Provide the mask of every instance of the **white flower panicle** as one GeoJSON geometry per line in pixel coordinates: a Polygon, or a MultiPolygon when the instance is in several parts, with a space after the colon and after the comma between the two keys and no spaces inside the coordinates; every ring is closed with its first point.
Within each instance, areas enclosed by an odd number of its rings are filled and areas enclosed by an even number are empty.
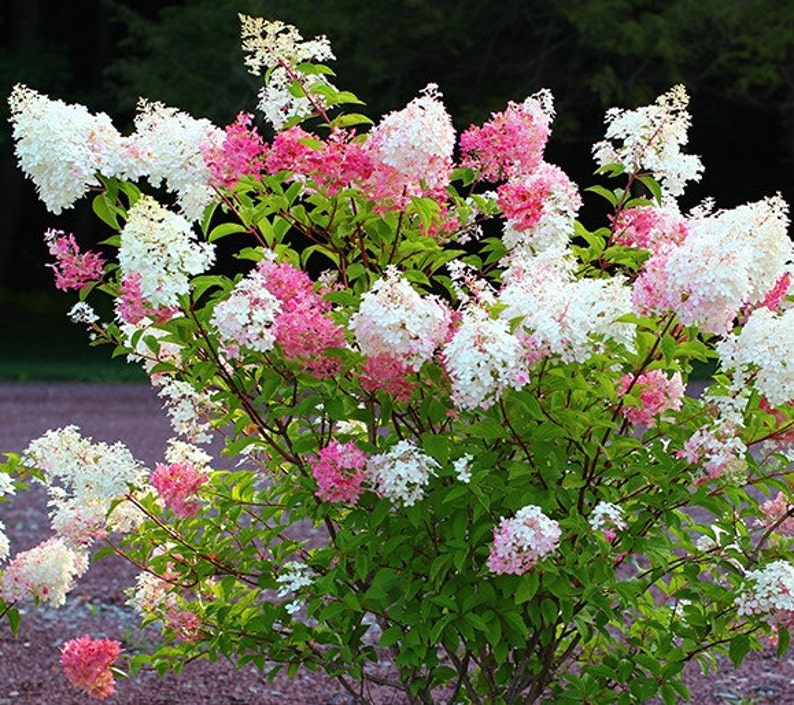
{"type": "Polygon", "coordinates": [[[5,560],[10,554],[10,542],[6,533],[6,528],[4,523],[0,522],[0,561],[5,560]]]}
{"type": "Polygon", "coordinates": [[[543,162],[529,174],[500,188],[500,200],[505,210],[506,219],[502,241],[508,250],[520,247],[527,247],[537,252],[552,247],[560,247],[568,244],[574,232],[575,218],[582,204],[578,188],[560,168],[554,165],[543,162]]]}
{"type": "Polygon", "coordinates": [[[448,183],[452,167],[452,159],[456,138],[452,121],[441,100],[441,95],[436,84],[430,83],[423,89],[420,96],[410,101],[404,109],[387,114],[372,131],[367,142],[367,148],[377,155],[378,160],[400,172],[416,185],[422,182],[431,190],[445,187],[448,183]]]}
{"type": "Polygon", "coordinates": [[[502,318],[494,319],[484,310],[477,306],[469,306],[464,310],[463,317],[451,340],[443,349],[444,365],[451,379],[453,405],[463,409],[488,408],[500,398],[503,391],[508,387],[519,389],[527,383],[529,378],[524,351],[517,337],[510,332],[508,321],[502,318]]]}
{"type": "Polygon", "coordinates": [[[228,297],[215,306],[210,323],[217,331],[228,355],[233,358],[237,356],[241,347],[260,352],[267,352],[273,349],[276,341],[276,321],[281,309],[281,303],[266,287],[266,276],[258,269],[254,269],[236,285],[228,297]]]}
{"type": "Polygon", "coordinates": [[[772,406],[780,406],[794,400],[794,308],[776,314],[767,308],[761,307],[753,311],[739,332],[730,334],[716,345],[722,369],[739,373],[744,380],[753,372],[754,387],[763,394],[772,406]]]}
{"type": "Polygon", "coordinates": [[[178,307],[179,297],[189,292],[189,277],[206,271],[215,260],[214,247],[209,243],[198,242],[192,232],[191,225],[185,218],[166,209],[150,196],[143,196],[129,209],[128,220],[120,234],[119,262],[122,274],[140,273],[140,289],[144,298],[155,307],[178,307]]]}
{"type": "Polygon", "coordinates": [[[79,302],[70,309],[67,315],[72,322],[82,324],[91,325],[99,321],[99,317],[93,308],[87,302],[79,302]]]}
{"type": "Polygon", "coordinates": [[[107,176],[124,176],[130,168],[131,154],[128,138],[122,137],[104,113],[92,114],[83,105],[70,105],[58,100],[53,100],[24,85],[16,84],[9,98],[13,138],[15,142],[15,152],[22,170],[34,183],[41,199],[51,212],[58,214],[65,208],[69,208],[93,186],[98,186],[97,172],[107,176]]]}
{"type": "Polygon", "coordinates": [[[319,62],[335,59],[328,40],[324,35],[310,40],[304,40],[296,27],[277,21],[271,21],[240,14],[242,47],[246,55],[245,62],[251,74],[260,75],[263,71],[267,73],[266,84],[260,91],[258,107],[276,130],[281,130],[287,121],[295,117],[310,117],[316,105],[324,109],[326,104],[318,88],[324,86],[334,89],[324,73],[303,73],[296,67],[305,62],[319,62]],[[297,76],[300,80],[301,90],[296,93],[291,89],[297,76]],[[313,95],[311,101],[305,93],[313,95]]]}
{"type": "MultiPolygon", "coordinates": [[[[314,582],[316,575],[312,569],[304,563],[293,561],[289,561],[283,565],[280,573],[276,578],[276,582],[279,584],[278,597],[285,597],[291,593],[296,593],[304,588],[309,586],[314,582]]],[[[289,614],[295,614],[301,607],[303,603],[299,600],[294,600],[286,604],[286,609],[289,614]]]]}
{"type": "Polygon", "coordinates": [[[633,298],[635,309],[643,315],[673,310],[683,324],[698,326],[705,332],[723,335],[730,330],[738,314],[746,307],[760,304],[786,273],[794,256],[794,245],[788,237],[788,205],[779,195],[729,210],[710,213],[703,209],[686,221],[688,234],[682,242],[661,248],[649,259],[634,286],[633,298]]]}
{"type": "Polygon", "coordinates": [[[453,463],[453,469],[459,481],[468,484],[471,480],[471,463],[473,459],[473,455],[467,454],[457,459],[453,463]]]}
{"type": "Polygon", "coordinates": [[[521,318],[517,332],[527,346],[527,353],[533,360],[556,354],[565,362],[584,362],[594,354],[603,351],[603,341],[610,340],[620,343],[630,349],[633,345],[634,326],[619,322],[619,318],[632,310],[630,288],[622,277],[616,275],[608,279],[574,279],[575,264],[568,250],[552,247],[536,254],[520,251],[515,251],[507,263],[508,267],[503,276],[503,287],[499,295],[499,302],[505,306],[500,315],[505,321],[521,318]]]}
{"type": "Polygon", "coordinates": [[[253,75],[259,75],[265,70],[278,66],[283,62],[292,65],[305,62],[335,60],[330,44],[326,36],[322,35],[310,40],[304,40],[297,28],[281,21],[271,21],[239,13],[241,28],[242,49],[247,54],[244,61],[253,75]]]}
{"type": "Polygon", "coordinates": [[[112,505],[126,495],[131,487],[140,486],[144,481],[145,469],[132,455],[128,448],[119,442],[109,445],[103,442],[94,443],[91,438],[82,436],[75,425],[55,430],[51,430],[29,444],[23,455],[23,462],[30,467],[37,468],[42,474],[50,496],[52,526],[58,534],[67,538],[75,545],[87,544],[109,530],[117,530],[113,514],[108,515],[112,505]]]}
{"type": "Polygon", "coordinates": [[[610,527],[621,529],[626,528],[626,522],[624,518],[622,509],[618,506],[612,503],[600,501],[593,509],[588,519],[588,522],[593,530],[598,530],[610,527]]]}
{"type": "Polygon", "coordinates": [[[211,399],[209,392],[204,391],[199,392],[188,382],[171,378],[158,378],[154,383],[160,387],[158,395],[164,402],[164,407],[175,433],[184,437],[191,443],[210,443],[213,438],[213,429],[211,421],[212,414],[217,410],[217,406],[211,399]]]}
{"type": "Polygon", "coordinates": [[[562,530],[558,522],[545,515],[538,505],[527,505],[517,511],[513,518],[502,518],[501,522],[493,531],[493,539],[487,564],[490,571],[495,574],[522,574],[528,571],[540,560],[558,548],[562,530]]]}
{"type": "Polygon", "coordinates": [[[735,603],[738,607],[737,614],[742,615],[765,615],[773,619],[794,611],[794,566],[783,560],[777,560],[758,570],[749,571],[745,576],[748,584],[748,589],[735,599],[735,603]]]}
{"type": "Polygon", "coordinates": [[[398,358],[415,371],[433,356],[434,351],[445,341],[449,329],[451,316],[447,306],[435,295],[421,296],[394,267],[388,267],[384,278],[379,279],[362,297],[359,309],[350,319],[349,327],[354,333],[360,350],[367,356],[389,356],[398,358]]]}
{"type": "Polygon", "coordinates": [[[599,165],[620,164],[630,173],[650,172],[660,184],[664,195],[675,198],[682,195],[687,181],[699,181],[703,166],[698,156],[681,153],[681,147],[687,144],[691,117],[687,111],[689,98],[683,86],[677,85],[666,93],[658,97],[654,104],[633,110],[624,110],[613,108],[607,111],[605,121],[607,125],[606,140],[595,144],[593,148],[594,157],[599,165]]]}
{"type": "Polygon", "coordinates": [[[17,554],[9,564],[0,578],[0,597],[9,602],[32,598],[38,602],[49,603],[54,606],[64,605],[67,593],[73,588],[74,579],[84,574],[88,567],[88,557],[85,551],[72,549],[62,538],[53,537],[31,549],[17,554]]]}
{"type": "Polygon", "coordinates": [[[385,453],[369,457],[367,462],[366,471],[378,494],[395,502],[400,502],[406,506],[411,506],[423,498],[423,490],[439,467],[438,463],[409,441],[402,440],[385,453]]]}
{"type": "Polygon", "coordinates": [[[211,464],[213,459],[208,453],[198,446],[188,443],[177,438],[170,438],[167,442],[164,454],[165,459],[168,464],[182,463],[192,465],[198,473],[206,470],[211,464]]]}
{"type": "Polygon", "coordinates": [[[140,99],[135,123],[136,131],[130,138],[134,143],[138,176],[145,175],[153,186],[158,187],[164,180],[169,191],[176,193],[178,203],[183,214],[192,222],[201,219],[205,207],[214,199],[215,193],[211,187],[212,175],[202,155],[202,147],[223,144],[225,132],[205,119],[196,119],[185,113],[161,103],[140,99]]]}
{"type": "Polygon", "coordinates": [[[154,613],[166,598],[171,588],[170,584],[162,578],[149,572],[143,572],[137,575],[135,585],[126,589],[125,593],[128,597],[126,604],[132,607],[141,617],[146,617],[154,613]]]}

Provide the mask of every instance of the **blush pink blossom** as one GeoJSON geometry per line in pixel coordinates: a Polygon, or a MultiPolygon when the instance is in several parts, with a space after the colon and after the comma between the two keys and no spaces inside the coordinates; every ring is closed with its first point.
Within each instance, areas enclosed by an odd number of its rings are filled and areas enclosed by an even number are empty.
{"type": "Polygon", "coordinates": [[[339,359],[328,353],[329,349],[343,347],[346,341],[344,329],[339,326],[328,316],[332,305],[315,290],[312,280],[306,273],[286,263],[277,264],[271,261],[262,261],[258,268],[267,289],[280,303],[280,309],[275,317],[275,339],[286,359],[296,361],[303,370],[317,378],[326,378],[335,375],[339,369],[339,359]]]}
{"type": "Polygon", "coordinates": [[[676,411],[681,409],[684,395],[684,386],[679,372],[674,373],[670,379],[660,370],[655,369],[644,372],[637,376],[626,374],[621,377],[621,384],[617,391],[620,397],[624,398],[628,393],[632,393],[632,401],[638,397],[638,404],[624,402],[620,412],[634,425],[651,427],[655,426],[657,417],[667,411],[676,411]]]}
{"type": "Polygon", "coordinates": [[[194,516],[198,512],[200,505],[195,496],[198,488],[208,480],[206,475],[198,471],[192,463],[186,462],[175,462],[169,464],[157,463],[150,477],[150,481],[167,505],[178,517],[182,518],[194,516]]]}
{"type": "Polygon", "coordinates": [[[546,143],[550,134],[550,122],[553,116],[553,111],[551,94],[544,90],[528,98],[520,104],[511,101],[503,112],[492,114],[491,120],[479,127],[473,125],[461,135],[459,143],[462,154],[462,166],[477,170],[483,179],[493,182],[508,178],[529,174],[541,163],[546,143]]]}
{"type": "Polygon", "coordinates": [[[679,245],[685,240],[689,233],[689,228],[685,218],[677,209],[666,207],[641,206],[635,208],[625,209],[613,220],[614,239],[617,244],[644,249],[655,252],[668,245],[679,245]]]}
{"type": "Polygon", "coordinates": [[[359,380],[363,390],[373,392],[380,390],[385,392],[399,402],[407,402],[419,384],[408,378],[412,371],[402,360],[386,354],[369,356],[361,367],[359,380]]]}
{"type": "Polygon", "coordinates": [[[49,252],[56,260],[55,264],[49,265],[55,273],[55,286],[60,290],[80,290],[92,282],[100,280],[104,273],[105,260],[99,254],[89,251],[81,253],[73,235],[66,235],[63,231],[51,229],[45,233],[45,239],[49,252]]]}
{"type": "Polygon", "coordinates": [[[114,694],[115,690],[115,680],[111,668],[118,658],[121,651],[121,643],[117,641],[108,639],[94,639],[89,636],[85,636],[67,641],[61,648],[61,663],[64,673],[70,682],[83,690],[92,697],[102,700],[114,694]]]}
{"type": "Polygon", "coordinates": [[[354,503],[363,491],[362,484],[366,478],[365,469],[367,461],[367,457],[365,453],[357,448],[353,442],[341,443],[333,439],[319,451],[317,456],[310,461],[313,475],[318,485],[316,494],[321,500],[329,502],[347,502],[354,503]]]}
{"type": "Polygon", "coordinates": [[[758,521],[764,527],[775,526],[775,530],[789,535],[794,535],[794,507],[789,498],[780,491],[775,498],[767,501],[759,506],[764,515],[764,519],[758,521]]]}
{"type": "Polygon", "coordinates": [[[264,168],[264,158],[267,151],[267,145],[252,124],[253,114],[240,112],[235,122],[225,127],[225,135],[220,143],[212,141],[201,144],[202,155],[216,183],[225,188],[231,188],[246,176],[260,176],[264,168]]]}
{"type": "Polygon", "coordinates": [[[528,505],[519,510],[513,518],[501,520],[500,525],[493,530],[493,539],[487,564],[490,571],[496,574],[523,574],[533,567],[538,561],[558,547],[561,533],[559,524],[545,515],[538,506],[528,505]]]}

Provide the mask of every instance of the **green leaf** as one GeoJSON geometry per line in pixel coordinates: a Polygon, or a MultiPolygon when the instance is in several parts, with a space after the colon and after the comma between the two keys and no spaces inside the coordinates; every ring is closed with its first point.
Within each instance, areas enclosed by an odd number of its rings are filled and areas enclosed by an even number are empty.
{"type": "Polygon", "coordinates": [[[515,593],[515,600],[516,604],[521,604],[527,602],[533,598],[537,592],[539,585],[539,578],[537,573],[530,571],[522,576],[515,593]]]}
{"type": "Polygon", "coordinates": [[[729,655],[735,667],[737,668],[741,665],[751,646],[750,638],[747,635],[741,634],[732,639],[729,646],[729,655]]]}
{"type": "Polygon", "coordinates": [[[334,127],[345,128],[357,125],[370,125],[374,124],[370,118],[360,113],[351,113],[338,116],[332,120],[331,125],[334,127]]]}
{"type": "Polygon", "coordinates": [[[786,629],[778,625],[777,642],[777,658],[782,658],[785,654],[787,652],[790,641],[790,632],[786,629]]]}
{"type": "Polygon", "coordinates": [[[592,192],[601,196],[609,202],[613,207],[617,206],[619,200],[614,192],[600,185],[596,185],[583,189],[587,192],[592,192]]]}
{"type": "Polygon", "coordinates": [[[225,223],[222,223],[213,228],[210,232],[208,239],[209,242],[214,242],[228,235],[236,233],[245,232],[246,228],[240,223],[229,222],[225,223]]]}

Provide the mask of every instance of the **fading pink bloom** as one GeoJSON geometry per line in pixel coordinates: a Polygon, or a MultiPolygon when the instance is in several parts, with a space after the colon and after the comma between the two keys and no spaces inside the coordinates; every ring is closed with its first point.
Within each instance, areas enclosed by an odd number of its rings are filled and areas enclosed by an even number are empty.
{"type": "Polygon", "coordinates": [[[559,524],[545,515],[537,505],[528,505],[519,510],[512,519],[502,519],[500,525],[493,530],[493,539],[487,564],[489,570],[496,574],[523,574],[533,567],[538,561],[558,547],[561,533],[559,524]]]}
{"type": "Polygon", "coordinates": [[[383,354],[368,357],[362,366],[359,379],[362,389],[371,393],[379,390],[387,393],[399,402],[407,402],[419,384],[408,378],[412,371],[403,361],[393,356],[383,354]]]}
{"type": "Polygon", "coordinates": [[[104,273],[105,260],[98,254],[91,251],[81,253],[73,235],[67,235],[61,230],[49,229],[44,236],[50,254],[55,257],[57,263],[50,265],[55,274],[55,285],[57,289],[65,291],[72,289],[79,290],[91,283],[100,280],[104,273]]]}
{"type": "Polygon", "coordinates": [[[722,477],[741,482],[744,478],[747,465],[744,455],[748,448],[738,436],[734,427],[729,423],[724,423],[715,429],[704,427],[695,432],[685,443],[683,449],[676,451],[675,456],[684,459],[693,464],[701,466],[702,474],[694,479],[694,487],[722,477]]]}
{"type": "Polygon", "coordinates": [[[366,477],[364,470],[367,462],[367,457],[365,453],[357,448],[353,442],[340,443],[333,438],[329,443],[319,451],[317,456],[310,461],[313,475],[318,485],[317,495],[321,500],[329,502],[355,502],[363,491],[362,484],[366,477]]]}
{"type": "Polygon", "coordinates": [[[304,371],[317,378],[326,378],[335,375],[339,371],[340,362],[338,358],[328,354],[328,349],[344,347],[346,340],[344,329],[334,323],[328,315],[331,305],[321,294],[315,291],[313,282],[306,273],[286,263],[279,264],[269,261],[262,261],[258,268],[264,280],[266,289],[280,302],[280,308],[275,318],[275,338],[286,359],[297,362],[304,371]]]}
{"type": "Polygon", "coordinates": [[[508,178],[530,174],[541,162],[546,143],[550,134],[550,122],[553,115],[552,99],[549,91],[541,91],[519,104],[511,101],[503,112],[492,114],[491,120],[479,127],[473,125],[460,136],[460,146],[462,154],[462,166],[478,170],[483,179],[493,182],[508,178]]]}
{"type": "Polygon", "coordinates": [[[215,181],[224,188],[231,188],[246,176],[260,176],[264,168],[264,157],[268,148],[254,125],[252,128],[253,114],[241,112],[237,117],[236,121],[225,128],[225,136],[219,143],[214,141],[203,143],[201,147],[201,153],[215,181]]]}
{"type": "Polygon", "coordinates": [[[620,397],[624,397],[627,393],[632,392],[634,397],[639,396],[639,405],[624,404],[621,409],[621,413],[634,425],[651,427],[655,426],[657,416],[671,410],[676,411],[681,409],[685,390],[681,377],[680,372],[675,372],[669,380],[661,370],[655,369],[641,373],[637,378],[630,374],[623,375],[617,392],[620,397]]]}
{"type": "Polygon", "coordinates": [[[145,318],[150,318],[158,323],[166,322],[175,316],[179,311],[179,307],[154,306],[145,298],[141,290],[141,272],[132,271],[124,276],[121,281],[119,294],[116,304],[116,311],[121,320],[135,326],[145,318]]]}
{"type": "Polygon", "coordinates": [[[199,472],[193,464],[188,462],[175,462],[169,464],[157,463],[150,479],[152,484],[166,503],[178,517],[182,518],[194,516],[198,512],[200,505],[195,495],[199,487],[208,481],[207,475],[199,472]]]}
{"type": "Polygon", "coordinates": [[[685,217],[673,208],[647,206],[625,209],[614,219],[613,228],[616,243],[621,245],[640,248],[655,252],[668,245],[680,245],[690,233],[685,217]]]}
{"type": "Polygon", "coordinates": [[[199,634],[202,622],[200,617],[194,612],[176,607],[171,607],[166,610],[164,622],[166,628],[170,630],[180,641],[187,642],[198,641],[200,634],[199,634]]]}
{"type": "Polygon", "coordinates": [[[759,520],[759,524],[765,527],[776,525],[775,530],[790,535],[794,535],[794,518],[790,514],[794,508],[788,497],[780,491],[775,498],[767,501],[759,506],[766,519],[759,520]]]}
{"type": "Polygon", "coordinates": [[[65,675],[71,683],[85,691],[90,696],[101,700],[113,695],[115,691],[115,681],[111,668],[118,658],[121,651],[121,643],[117,641],[108,639],[92,639],[89,635],[67,641],[61,648],[61,662],[65,675]]]}

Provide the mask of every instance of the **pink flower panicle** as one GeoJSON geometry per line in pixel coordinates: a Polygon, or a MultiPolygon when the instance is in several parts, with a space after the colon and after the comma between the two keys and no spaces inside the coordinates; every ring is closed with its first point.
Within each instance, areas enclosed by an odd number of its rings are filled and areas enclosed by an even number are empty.
{"type": "Polygon", "coordinates": [[[264,160],[268,147],[254,125],[252,128],[253,114],[240,112],[235,122],[225,127],[225,135],[220,144],[209,141],[201,145],[201,153],[214,179],[219,186],[229,189],[233,187],[245,176],[260,176],[265,166],[264,160]]]}
{"type": "Polygon", "coordinates": [[[507,178],[530,174],[541,162],[546,143],[550,134],[550,122],[554,114],[549,91],[541,91],[519,104],[511,101],[503,112],[492,114],[491,120],[479,127],[473,125],[461,135],[459,143],[462,154],[462,166],[477,170],[483,179],[494,182],[507,178]]]}
{"type": "Polygon", "coordinates": [[[359,380],[362,388],[366,391],[372,393],[379,390],[385,392],[398,402],[407,402],[419,384],[408,378],[412,371],[404,361],[393,356],[383,354],[367,357],[361,368],[359,380]]]}
{"type": "Polygon", "coordinates": [[[331,305],[321,294],[315,291],[313,282],[306,273],[286,263],[279,264],[269,261],[262,261],[258,269],[264,278],[266,289],[282,304],[275,320],[275,338],[286,359],[296,361],[304,371],[317,378],[331,377],[338,372],[340,363],[338,358],[328,354],[329,349],[343,347],[346,341],[344,329],[334,323],[328,315],[331,305]]]}
{"type": "Polygon", "coordinates": [[[694,479],[693,486],[698,486],[722,477],[732,480],[742,481],[745,477],[747,462],[744,456],[748,448],[738,436],[734,427],[729,423],[723,423],[718,429],[703,427],[694,433],[686,442],[683,448],[675,453],[676,457],[685,459],[693,464],[702,466],[702,474],[694,479]]]}
{"type": "Polygon", "coordinates": [[[373,166],[372,158],[362,144],[355,139],[355,132],[338,129],[334,129],[326,140],[321,140],[314,135],[296,126],[279,133],[275,138],[266,160],[267,173],[275,174],[285,170],[291,172],[292,180],[304,182],[311,179],[319,191],[329,196],[336,196],[342,189],[354,186],[360,187],[372,176],[373,166]]]}
{"type": "Polygon", "coordinates": [[[298,126],[294,126],[277,134],[265,159],[265,168],[268,173],[274,175],[282,171],[288,171],[299,176],[305,176],[309,170],[308,165],[313,151],[321,146],[317,137],[298,126]]]}
{"type": "Polygon", "coordinates": [[[367,461],[367,457],[365,453],[357,448],[354,442],[339,443],[336,439],[332,439],[329,444],[322,448],[310,463],[313,475],[318,485],[317,495],[321,500],[329,502],[347,502],[354,503],[363,491],[362,484],[366,478],[365,469],[367,461]]]}
{"type": "Polygon", "coordinates": [[[558,547],[561,533],[559,524],[545,515],[537,505],[528,505],[519,510],[512,519],[502,519],[498,527],[493,530],[493,541],[487,563],[489,571],[496,574],[523,574],[533,567],[538,561],[558,547]]]}
{"type": "Polygon", "coordinates": [[[624,404],[621,409],[622,413],[633,425],[651,427],[655,426],[657,416],[667,411],[676,411],[682,408],[684,393],[684,386],[679,372],[674,373],[669,380],[661,370],[656,369],[641,373],[638,377],[628,374],[622,376],[620,386],[617,391],[620,397],[624,397],[630,391],[639,398],[639,405],[624,404]]]}
{"type": "Polygon", "coordinates": [[[92,697],[102,700],[114,694],[115,690],[115,680],[111,668],[119,657],[121,650],[121,643],[117,641],[108,639],[92,639],[89,635],[67,641],[61,648],[61,662],[64,673],[70,682],[83,690],[92,697]]]}
{"type": "Polygon", "coordinates": [[[789,498],[780,491],[776,497],[761,504],[760,508],[766,518],[759,520],[759,524],[765,527],[776,525],[775,531],[790,535],[794,535],[794,518],[790,513],[794,508],[789,498]]]}
{"type": "Polygon", "coordinates": [[[614,239],[617,244],[649,250],[655,253],[667,245],[679,245],[688,237],[689,230],[686,220],[676,209],[670,208],[647,206],[641,206],[624,210],[614,219],[613,224],[614,239]]]}
{"type": "Polygon", "coordinates": [[[549,184],[544,182],[540,183],[535,183],[524,180],[510,180],[497,188],[497,201],[505,217],[513,222],[515,229],[522,231],[534,228],[542,218],[544,204],[550,193],[549,184]]]}
{"type": "Polygon", "coordinates": [[[166,503],[179,518],[195,516],[201,506],[195,497],[198,488],[208,480],[206,475],[198,471],[193,463],[185,462],[174,462],[169,464],[157,463],[150,479],[152,484],[166,503]]]}
{"type": "Polygon", "coordinates": [[[57,263],[50,265],[55,274],[55,285],[57,289],[64,291],[71,290],[80,290],[89,284],[102,278],[104,271],[105,260],[98,254],[91,251],[81,253],[73,235],[67,235],[62,231],[49,228],[44,237],[50,254],[55,257],[57,263]]]}

